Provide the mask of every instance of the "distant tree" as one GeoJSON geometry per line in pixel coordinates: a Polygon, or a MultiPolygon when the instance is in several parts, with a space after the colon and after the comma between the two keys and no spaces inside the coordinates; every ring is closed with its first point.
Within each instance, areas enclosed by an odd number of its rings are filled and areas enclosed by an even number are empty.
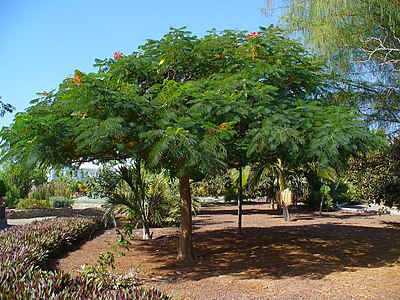
{"type": "Polygon", "coordinates": [[[330,67],[339,77],[341,84],[337,86],[341,91],[337,98],[355,106],[371,121],[392,131],[400,131],[400,93],[398,84],[400,65],[400,37],[399,33],[400,15],[400,6],[398,1],[388,0],[346,0],[342,1],[330,0],[287,0],[288,7],[284,16],[285,25],[299,37],[316,52],[327,56],[330,62],[330,67]]]}
{"type": "Polygon", "coordinates": [[[362,156],[353,158],[350,162],[350,168],[347,174],[347,179],[352,183],[353,189],[352,188],[353,196],[356,200],[371,203],[375,202],[389,206],[400,206],[400,138],[395,138],[387,148],[370,152],[362,156]]]}
{"type": "Polygon", "coordinates": [[[47,181],[47,169],[35,167],[27,168],[22,165],[18,163],[7,162],[2,164],[2,170],[0,170],[0,178],[5,184],[6,188],[6,192],[4,196],[7,206],[14,206],[19,198],[26,198],[31,190],[34,186],[38,187],[39,186],[47,181]]]}

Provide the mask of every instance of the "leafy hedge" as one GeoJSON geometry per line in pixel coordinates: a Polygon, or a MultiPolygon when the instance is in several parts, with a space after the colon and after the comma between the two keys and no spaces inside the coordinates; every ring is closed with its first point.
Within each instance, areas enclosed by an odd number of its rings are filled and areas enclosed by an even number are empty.
{"type": "Polygon", "coordinates": [[[86,218],[59,218],[33,223],[29,225],[12,227],[0,232],[1,247],[0,252],[0,299],[6,300],[17,299],[119,299],[171,299],[154,289],[126,285],[123,281],[111,278],[107,280],[84,275],[75,277],[61,271],[49,271],[44,268],[50,257],[72,245],[75,241],[86,238],[101,224],[98,219],[85,217],[86,218]]]}

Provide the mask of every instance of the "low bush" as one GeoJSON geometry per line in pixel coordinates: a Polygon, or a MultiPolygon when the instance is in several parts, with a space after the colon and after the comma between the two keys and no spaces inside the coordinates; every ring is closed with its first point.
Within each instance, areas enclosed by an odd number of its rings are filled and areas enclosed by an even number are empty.
{"type": "Polygon", "coordinates": [[[308,209],[316,211],[320,209],[320,205],[322,197],[324,197],[323,205],[322,206],[322,210],[329,210],[333,209],[333,201],[332,197],[328,194],[329,195],[323,195],[322,191],[318,191],[312,190],[309,194],[304,203],[308,209]]]}
{"type": "Polygon", "coordinates": [[[70,191],[69,191],[68,187],[65,183],[57,181],[51,181],[53,182],[44,183],[32,189],[32,190],[29,194],[29,198],[40,199],[48,199],[55,196],[62,197],[70,198],[72,196],[70,191]]]}
{"type": "Polygon", "coordinates": [[[229,188],[231,189],[228,189],[224,195],[224,201],[226,202],[237,201],[238,197],[238,196],[234,188],[229,188]]]}
{"type": "Polygon", "coordinates": [[[60,196],[52,196],[54,197],[50,197],[49,201],[52,207],[55,208],[67,208],[72,206],[74,202],[71,198],[60,196]]]}
{"type": "Polygon", "coordinates": [[[50,208],[52,207],[49,201],[47,200],[40,200],[32,198],[27,198],[25,199],[20,199],[17,204],[16,207],[18,209],[25,209],[44,208],[50,208]]]}
{"type": "Polygon", "coordinates": [[[37,222],[24,226],[16,226],[0,231],[0,239],[2,243],[0,250],[0,299],[4,300],[19,299],[101,299],[170,299],[154,289],[132,286],[130,281],[118,280],[111,277],[107,280],[101,278],[97,279],[89,276],[82,276],[74,277],[69,274],[57,271],[48,271],[43,268],[53,255],[68,248],[75,241],[88,238],[101,224],[100,218],[60,218],[37,222]]]}

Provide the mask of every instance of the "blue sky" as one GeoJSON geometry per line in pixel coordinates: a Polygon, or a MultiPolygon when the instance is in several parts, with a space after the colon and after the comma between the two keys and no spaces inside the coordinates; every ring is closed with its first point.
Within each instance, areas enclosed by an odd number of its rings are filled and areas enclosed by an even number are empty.
{"type": "MultiPolygon", "coordinates": [[[[159,39],[172,27],[179,28],[184,26],[198,36],[203,36],[207,30],[214,28],[218,30],[235,29],[257,31],[258,27],[277,23],[277,16],[264,17],[259,8],[265,7],[267,1],[255,0],[242,1],[236,0],[192,1],[188,0],[152,1],[116,0],[0,0],[0,91],[1,101],[13,104],[17,112],[25,110],[29,105],[30,100],[37,98],[36,93],[56,89],[61,81],[78,69],[84,72],[94,71],[93,64],[95,58],[111,58],[116,50],[128,54],[136,50],[138,46],[144,44],[147,39],[159,39]]],[[[11,123],[14,114],[7,114],[4,118],[0,118],[0,128],[11,123]]]]}

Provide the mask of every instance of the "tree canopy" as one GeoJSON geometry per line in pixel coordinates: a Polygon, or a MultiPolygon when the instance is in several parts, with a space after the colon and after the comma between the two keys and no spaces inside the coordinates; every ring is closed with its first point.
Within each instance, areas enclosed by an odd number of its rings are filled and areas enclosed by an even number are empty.
{"type": "Polygon", "coordinates": [[[128,55],[116,52],[113,59],[96,60],[97,72],[86,74],[78,70],[62,82],[57,90],[41,95],[26,111],[17,115],[13,124],[2,131],[4,159],[13,159],[30,163],[38,162],[46,165],[65,164],[90,160],[110,160],[130,158],[143,159],[149,167],[166,169],[174,177],[179,177],[181,202],[181,236],[178,258],[192,260],[190,179],[196,179],[207,173],[214,174],[231,166],[260,161],[280,160],[285,164],[342,167],[350,155],[367,150],[371,135],[355,113],[343,106],[333,105],[330,78],[324,73],[321,61],[312,56],[297,43],[285,37],[279,29],[271,27],[252,33],[228,30],[217,32],[213,30],[200,39],[184,29],[173,29],[159,40],[148,40],[138,51],[128,55]]]}
{"type": "MultiPolygon", "coordinates": [[[[12,105],[8,103],[5,103],[0,100],[0,117],[3,117],[6,113],[10,113],[14,111],[15,109],[16,108],[12,105]]],[[[1,96],[0,98],[1,100],[1,96]]]]}
{"type": "Polygon", "coordinates": [[[293,31],[315,51],[327,56],[330,62],[330,66],[338,75],[345,76],[342,82],[343,95],[345,100],[355,105],[369,120],[394,132],[398,132],[400,123],[398,74],[400,66],[400,38],[399,34],[400,14],[400,2],[391,0],[346,0],[342,1],[330,0],[291,0],[284,20],[287,27],[293,31]]]}

